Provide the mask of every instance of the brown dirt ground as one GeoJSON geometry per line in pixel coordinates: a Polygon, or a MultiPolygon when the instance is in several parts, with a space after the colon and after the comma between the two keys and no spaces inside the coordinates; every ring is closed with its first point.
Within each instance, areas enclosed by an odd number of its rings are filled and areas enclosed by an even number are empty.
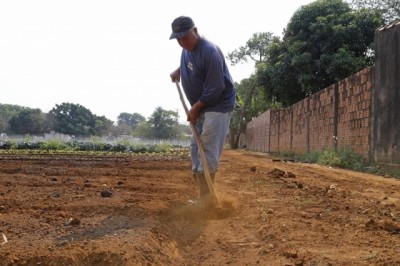
{"type": "Polygon", "coordinates": [[[266,154],[243,151],[225,150],[222,156],[220,170],[217,174],[215,188],[221,208],[206,210],[199,209],[187,204],[187,200],[197,195],[190,172],[190,161],[188,155],[113,157],[58,155],[0,156],[0,265],[400,265],[400,182],[395,179],[320,166],[274,159],[266,154]]]}

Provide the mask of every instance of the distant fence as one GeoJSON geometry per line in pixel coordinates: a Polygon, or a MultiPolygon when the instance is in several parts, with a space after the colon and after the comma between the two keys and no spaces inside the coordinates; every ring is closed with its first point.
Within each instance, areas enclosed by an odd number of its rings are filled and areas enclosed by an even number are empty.
{"type": "Polygon", "coordinates": [[[380,29],[375,33],[376,55],[375,66],[367,68],[337,83],[330,86],[287,108],[268,110],[247,124],[246,133],[241,136],[240,144],[250,150],[265,152],[291,152],[301,154],[313,151],[321,151],[325,149],[336,149],[342,147],[349,147],[366,158],[377,162],[400,163],[400,155],[398,145],[400,145],[400,23],[394,24],[380,29]]]}

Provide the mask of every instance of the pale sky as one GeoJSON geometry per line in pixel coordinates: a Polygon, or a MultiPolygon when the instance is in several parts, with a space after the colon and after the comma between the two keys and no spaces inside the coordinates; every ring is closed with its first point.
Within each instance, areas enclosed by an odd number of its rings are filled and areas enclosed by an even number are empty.
{"type": "MultiPolygon", "coordinates": [[[[277,1],[241,0],[62,0],[0,0],[0,103],[18,105],[33,108],[38,108],[47,113],[57,104],[68,102],[82,105],[98,116],[105,116],[115,122],[121,112],[138,113],[148,118],[158,106],[166,110],[179,111],[180,121],[185,121],[185,116],[175,84],[171,82],[169,75],[179,64],[181,49],[175,40],[169,40],[171,29],[171,22],[177,17],[183,15],[192,17],[198,29],[199,33],[220,46],[225,55],[246,44],[255,32],[272,32],[275,36],[280,36],[293,14],[300,6],[314,2],[309,0],[281,0],[277,1]]],[[[237,82],[250,76],[254,69],[254,63],[230,66],[233,79],[237,82]]]]}

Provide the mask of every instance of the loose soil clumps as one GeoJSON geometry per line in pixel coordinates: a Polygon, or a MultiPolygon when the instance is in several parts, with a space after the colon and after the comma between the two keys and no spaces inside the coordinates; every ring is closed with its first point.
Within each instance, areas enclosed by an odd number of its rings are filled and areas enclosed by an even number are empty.
{"type": "Polygon", "coordinates": [[[344,170],[280,160],[265,154],[236,150],[224,150],[219,171],[216,177],[215,188],[220,204],[212,209],[196,208],[187,201],[197,196],[190,170],[191,164],[188,154],[170,156],[117,156],[109,157],[73,155],[0,155],[0,265],[258,265],[400,265],[398,250],[400,246],[400,184],[398,180],[344,170]]]}

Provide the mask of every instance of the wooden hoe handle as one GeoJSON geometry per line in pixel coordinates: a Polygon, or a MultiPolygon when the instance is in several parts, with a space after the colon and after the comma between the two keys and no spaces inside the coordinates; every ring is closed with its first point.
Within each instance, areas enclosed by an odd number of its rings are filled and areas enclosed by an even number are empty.
{"type": "MultiPolygon", "coordinates": [[[[190,125],[193,133],[196,139],[197,145],[198,146],[201,159],[203,166],[205,176],[208,187],[211,195],[216,199],[217,203],[218,205],[219,203],[218,198],[217,198],[212,181],[210,174],[208,165],[204,151],[203,145],[200,138],[199,134],[194,124],[195,123],[190,122],[190,125]]],[[[185,102],[181,89],[178,81],[175,81],[176,85],[180,98],[181,101],[186,113],[187,116],[188,114],[188,109],[185,102]]]]}

